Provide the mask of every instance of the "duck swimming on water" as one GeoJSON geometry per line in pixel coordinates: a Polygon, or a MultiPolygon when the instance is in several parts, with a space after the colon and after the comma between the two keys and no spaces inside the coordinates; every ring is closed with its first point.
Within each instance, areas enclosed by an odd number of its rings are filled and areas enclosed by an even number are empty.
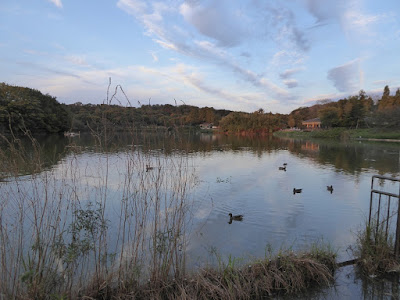
{"type": "Polygon", "coordinates": [[[293,188],[293,194],[300,193],[302,192],[302,189],[299,189],[293,188]]]}
{"type": "Polygon", "coordinates": [[[327,190],[330,191],[331,194],[333,191],[333,186],[331,185],[329,186],[327,186],[327,190]]]}
{"type": "Polygon", "coordinates": [[[231,224],[233,220],[236,221],[242,221],[243,219],[243,215],[232,215],[232,213],[229,213],[229,215],[230,219],[229,224],[231,224]]]}

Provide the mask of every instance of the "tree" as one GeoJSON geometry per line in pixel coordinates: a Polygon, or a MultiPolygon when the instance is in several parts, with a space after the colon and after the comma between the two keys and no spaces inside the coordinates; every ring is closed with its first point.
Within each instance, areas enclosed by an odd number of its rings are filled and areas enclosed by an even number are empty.
{"type": "Polygon", "coordinates": [[[386,98],[390,96],[390,90],[388,85],[387,84],[384,88],[383,94],[382,98],[386,98]]]}
{"type": "Polygon", "coordinates": [[[24,87],[12,86],[2,83],[0,86],[0,109],[1,113],[0,120],[1,124],[0,127],[3,132],[7,132],[11,130],[15,133],[20,133],[28,130],[32,133],[54,133],[66,131],[70,128],[71,118],[66,109],[65,105],[60,104],[55,98],[47,94],[43,95],[40,91],[24,87]]]}
{"type": "Polygon", "coordinates": [[[390,90],[387,84],[384,88],[383,94],[381,99],[379,100],[378,105],[378,110],[383,110],[389,108],[391,108],[393,105],[393,97],[390,96],[390,90]]]}
{"type": "Polygon", "coordinates": [[[321,120],[322,126],[327,127],[334,127],[338,126],[339,122],[340,122],[339,117],[339,109],[335,107],[326,107],[319,112],[319,115],[321,120]]]}
{"type": "Polygon", "coordinates": [[[296,122],[293,116],[291,114],[288,119],[288,126],[292,128],[293,127],[295,127],[296,123],[296,122]]]}

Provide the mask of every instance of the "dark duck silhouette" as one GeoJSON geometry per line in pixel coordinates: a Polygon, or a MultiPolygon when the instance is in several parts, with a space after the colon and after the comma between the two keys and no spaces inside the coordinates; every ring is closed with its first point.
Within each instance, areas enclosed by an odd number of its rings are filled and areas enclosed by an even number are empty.
{"type": "Polygon", "coordinates": [[[286,171],[286,166],[282,167],[279,167],[279,171],[280,170],[286,171]]]}
{"type": "Polygon", "coordinates": [[[302,189],[299,189],[293,188],[293,194],[300,193],[302,192],[302,189]]]}
{"type": "Polygon", "coordinates": [[[242,221],[243,219],[243,215],[232,215],[232,213],[229,213],[229,215],[230,219],[228,223],[231,224],[233,220],[234,221],[242,221]]]}
{"type": "Polygon", "coordinates": [[[148,172],[148,171],[153,169],[154,168],[149,165],[146,165],[146,172],[148,172]]]}
{"type": "Polygon", "coordinates": [[[329,186],[327,186],[327,190],[331,193],[333,192],[333,186],[331,185],[329,186]]]}

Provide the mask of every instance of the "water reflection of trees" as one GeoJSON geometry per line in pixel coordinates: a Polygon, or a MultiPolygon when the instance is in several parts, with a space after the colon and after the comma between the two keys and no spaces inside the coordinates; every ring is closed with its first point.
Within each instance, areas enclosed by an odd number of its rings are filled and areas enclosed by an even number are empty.
{"type": "Polygon", "coordinates": [[[363,275],[356,272],[356,281],[361,281],[361,284],[363,299],[399,299],[400,295],[399,286],[399,274],[395,273],[392,275],[381,278],[372,278],[368,276],[363,275]]]}
{"type": "Polygon", "coordinates": [[[3,136],[0,144],[1,148],[0,155],[0,173],[3,177],[25,175],[38,173],[44,170],[49,169],[55,165],[67,155],[66,149],[69,143],[68,139],[60,135],[45,135],[47,136],[29,137],[24,137],[16,138],[3,136]]]}
{"type": "Polygon", "coordinates": [[[333,166],[338,170],[348,172],[352,174],[357,174],[367,170],[374,170],[379,174],[390,174],[394,176],[398,175],[400,163],[400,148],[396,145],[384,143],[363,143],[355,142],[345,143],[334,141],[303,141],[287,140],[289,151],[298,155],[305,156],[312,159],[320,164],[333,166]]]}
{"type": "Polygon", "coordinates": [[[20,174],[26,174],[41,171],[36,169],[39,161],[32,161],[32,157],[38,157],[43,170],[50,168],[72,152],[107,152],[134,151],[138,150],[146,152],[153,151],[167,155],[179,153],[207,153],[229,151],[248,151],[260,157],[273,151],[286,150],[297,156],[304,157],[311,159],[319,164],[332,166],[339,171],[343,171],[353,174],[359,174],[366,170],[373,170],[379,174],[389,174],[396,177],[399,173],[400,159],[400,148],[398,144],[386,143],[350,142],[346,143],[321,140],[306,141],[290,139],[281,139],[271,136],[242,136],[204,133],[194,130],[180,131],[175,129],[171,131],[165,130],[141,131],[113,134],[108,137],[107,147],[103,147],[103,141],[99,141],[94,134],[82,134],[78,137],[68,138],[58,135],[50,135],[35,138],[35,142],[28,138],[12,140],[2,142],[2,162],[0,166],[2,174],[9,166],[6,162],[14,161],[14,169],[18,169],[20,174]],[[23,157],[10,159],[14,149],[20,154],[23,148],[23,157]]]}

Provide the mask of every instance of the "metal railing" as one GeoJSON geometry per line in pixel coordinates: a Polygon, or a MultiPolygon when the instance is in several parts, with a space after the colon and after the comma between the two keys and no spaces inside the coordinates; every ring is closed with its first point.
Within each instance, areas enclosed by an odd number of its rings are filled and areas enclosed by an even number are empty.
{"type": "Polygon", "coordinates": [[[400,250],[400,183],[400,179],[396,178],[389,177],[377,175],[373,175],[371,181],[370,207],[369,214],[369,226],[371,226],[372,211],[373,203],[373,195],[376,194],[378,195],[378,204],[377,213],[376,228],[376,232],[378,232],[380,224],[381,209],[381,203],[387,198],[387,211],[386,218],[381,223],[386,225],[385,232],[386,238],[387,240],[389,229],[390,209],[392,198],[397,198],[397,218],[395,238],[395,243],[394,252],[395,258],[398,258],[400,250]],[[399,183],[399,192],[396,194],[383,191],[374,188],[374,179],[377,179],[385,181],[387,180],[399,183]],[[384,196],[384,199],[381,197],[384,196]]]}

